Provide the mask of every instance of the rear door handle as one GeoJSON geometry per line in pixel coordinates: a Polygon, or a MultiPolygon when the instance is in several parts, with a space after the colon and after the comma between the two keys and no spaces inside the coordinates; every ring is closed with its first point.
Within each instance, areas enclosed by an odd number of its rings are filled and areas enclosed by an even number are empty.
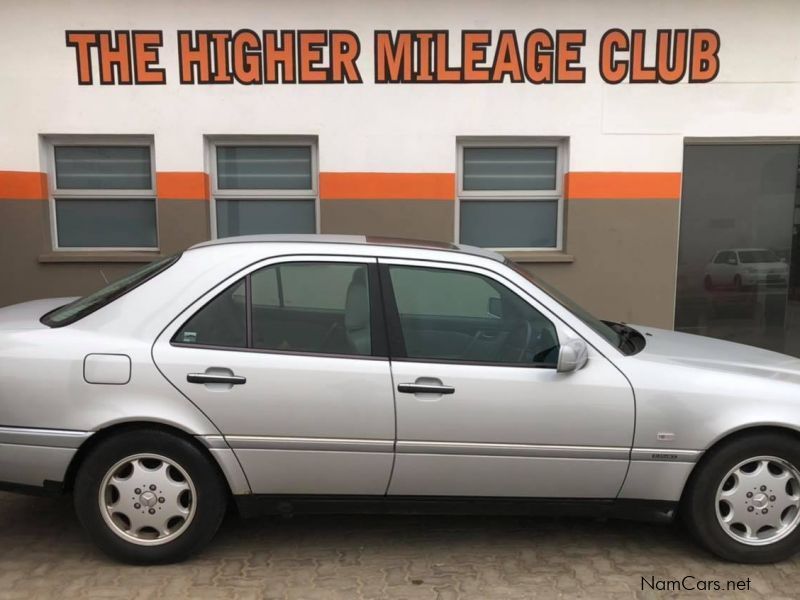
{"type": "Polygon", "coordinates": [[[200,384],[217,383],[235,385],[241,385],[246,383],[246,378],[242,376],[221,374],[199,373],[189,373],[187,376],[187,382],[200,384]]]}
{"type": "Polygon", "coordinates": [[[422,393],[435,394],[452,394],[455,392],[455,388],[451,386],[434,384],[401,383],[397,387],[398,392],[416,394],[422,393]]]}

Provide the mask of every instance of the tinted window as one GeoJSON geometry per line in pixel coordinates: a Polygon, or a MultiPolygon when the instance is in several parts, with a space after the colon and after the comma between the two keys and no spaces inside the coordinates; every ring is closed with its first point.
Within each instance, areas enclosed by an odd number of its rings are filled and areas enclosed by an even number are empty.
{"type": "Polygon", "coordinates": [[[558,353],[558,338],[553,324],[520,297],[492,279],[474,273],[417,267],[391,266],[389,270],[408,358],[496,363],[527,364],[556,367],[558,353]]]}
{"type": "Polygon", "coordinates": [[[739,256],[742,263],[769,263],[780,262],[780,259],[775,252],[768,250],[749,250],[747,251],[740,251],[739,256]]]}
{"type": "Polygon", "coordinates": [[[336,354],[370,355],[372,350],[368,274],[366,265],[351,263],[289,263],[265,268],[251,275],[253,344],[254,348],[336,354]]]}
{"type": "Polygon", "coordinates": [[[275,264],[252,273],[249,278],[251,335],[248,347],[247,324],[247,277],[228,288],[194,315],[175,335],[174,341],[183,344],[240,348],[350,355],[370,355],[372,351],[372,335],[368,265],[355,263],[308,263],[275,264]]]}
{"type": "Polygon", "coordinates": [[[217,296],[194,315],[178,332],[174,337],[174,341],[185,344],[239,348],[247,347],[246,324],[246,292],[245,281],[241,280],[228,288],[217,296]]]}

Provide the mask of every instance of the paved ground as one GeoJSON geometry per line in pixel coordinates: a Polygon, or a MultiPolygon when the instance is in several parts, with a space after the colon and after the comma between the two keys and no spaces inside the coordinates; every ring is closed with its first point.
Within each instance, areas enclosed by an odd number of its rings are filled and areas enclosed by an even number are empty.
{"type": "Polygon", "coordinates": [[[537,519],[509,517],[298,517],[288,520],[272,518],[244,521],[230,516],[212,545],[198,557],[184,564],[162,567],[130,567],[111,562],[86,541],[73,514],[69,500],[31,498],[0,493],[0,598],[286,598],[295,599],[422,598],[426,599],[585,598],[797,598],[800,593],[800,559],[775,566],[738,566],[718,562],[693,546],[680,527],[610,521],[537,519]],[[654,584],[691,575],[699,580],[750,580],[750,592],[656,592],[642,586],[642,578],[655,578],[654,584]]]}

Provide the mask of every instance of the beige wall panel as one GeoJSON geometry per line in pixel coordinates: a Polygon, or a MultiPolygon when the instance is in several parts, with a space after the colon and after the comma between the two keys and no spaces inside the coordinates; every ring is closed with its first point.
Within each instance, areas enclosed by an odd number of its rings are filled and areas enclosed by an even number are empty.
{"type": "MultiPolygon", "coordinates": [[[[53,254],[50,241],[48,203],[40,200],[1,200],[0,205],[0,306],[38,298],[63,296],[84,295],[102,287],[106,280],[111,281],[126,274],[146,261],[148,257],[137,262],[47,262],[41,258],[53,254]]],[[[195,243],[208,239],[208,201],[158,201],[159,237],[162,255],[167,255],[178,252],[195,243]]]]}
{"type": "Polygon", "coordinates": [[[452,242],[454,233],[454,217],[455,203],[450,201],[404,200],[325,200],[320,203],[320,227],[322,233],[351,234],[361,234],[452,242]]]}
{"type": "Polygon", "coordinates": [[[573,263],[544,263],[523,265],[529,270],[555,286],[600,318],[666,328],[673,327],[679,218],[679,202],[671,200],[567,200],[566,241],[565,252],[575,257],[573,263]]]}

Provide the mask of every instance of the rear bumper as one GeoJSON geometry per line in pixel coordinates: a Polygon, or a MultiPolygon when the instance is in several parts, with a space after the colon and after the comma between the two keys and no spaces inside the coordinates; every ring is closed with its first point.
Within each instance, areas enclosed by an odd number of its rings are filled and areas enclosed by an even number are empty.
{"type": "Polygon", "coordinates": [[[0,489],[32,493],[51,493],[59,488],[64,479],[68,467],[78,448],[92,433],[80,431],[24,428],[12,427],[0,427],[0,489]]]}

